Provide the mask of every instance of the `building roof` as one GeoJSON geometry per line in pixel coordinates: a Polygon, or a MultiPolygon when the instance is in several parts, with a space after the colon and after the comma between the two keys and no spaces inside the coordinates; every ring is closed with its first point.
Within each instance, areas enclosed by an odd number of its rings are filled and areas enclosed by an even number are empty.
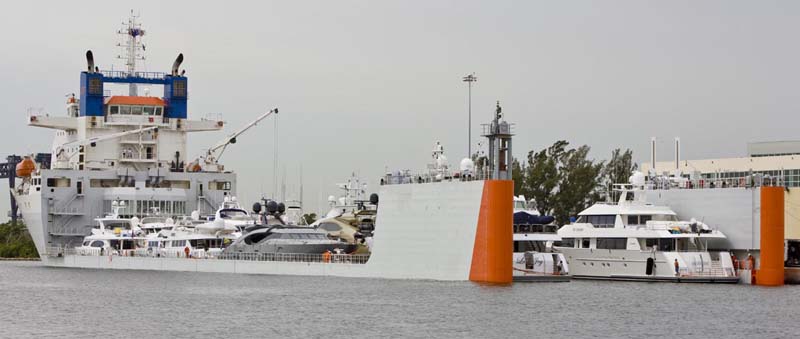
{"type": "Polygon", "coordinates": [[[165,106],[163,99],[156,97],[129,96],[112,96],[108,98],[106,104],[109,105],[131,105],[154,106],[165,106]]]}
{"type": "Polygon", "coordinates": [[[795,155],[800,154],[800,141],[796,140],[785,140],[783,141],[755,142],[748,143],[747,148],[749,156],[764,156],[787,155],[795,155]]]}
{"type": "MultiPolygon", "coordinates": [[[[692,160],[680,160],[679,165],[682,173],[691,173],[696,171],[701,173],[728,172],[765,171],[787,169],[800,169],[800,155],[785,155],[781,156],[766,156],[731,158],[706,159],[692,160]]],[[[656,173],[670,172],[675,169],[675,161],[656,162],[656,173]]],[[[649,162],[641,163],[640,170],[647,173],[652,166],[649,162]]]]}

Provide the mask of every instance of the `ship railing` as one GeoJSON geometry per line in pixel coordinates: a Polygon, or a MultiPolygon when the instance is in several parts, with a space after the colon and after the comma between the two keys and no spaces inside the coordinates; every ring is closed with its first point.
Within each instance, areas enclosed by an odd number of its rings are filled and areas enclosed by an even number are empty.
{"type": "Polygon", "coordinates": [[[314,263],[335,263],[358,264],[364,264],[369,260],[370,254],[332,254],[328,255],[322,254],[292,253],[250,253],[242,252],[240,253],[227,253],[219,257],[219,259],[226,260],[255,261],[295,262],[314,263]]]}
{"type": "Polygon", "coordinates": [[[126,71],[110,71],[107,70],[99,72],[105,77],[110,78],[126,78],[133,77],[147,79],[164,79],[167,73],[161,72],[143,72],[145,71],[134,72],[132,75],[126,71]]]}
{"type": "MultiPolygon", "coordinates": [[[[370,254],[332,254],[328,255],[322,254],[294,253],[259,253],[251,252],[229,253],[223,254],[221,250],[217,249],[206,250],[202,249],[195,249],[190,252],[190,259],[225,260],[254,261],[287,262],[323,263],[365,264],[369,260],[370,254]]],[[[181,258],[186,258],[185,252],[181,250],[144,248],[127,250],[111,250],[111,256],[181,258]]],[[[109,256],[108,250],[100,248],[47,247],[47,256],[58,257],[68,255],[91,256],[109,256]]]]}

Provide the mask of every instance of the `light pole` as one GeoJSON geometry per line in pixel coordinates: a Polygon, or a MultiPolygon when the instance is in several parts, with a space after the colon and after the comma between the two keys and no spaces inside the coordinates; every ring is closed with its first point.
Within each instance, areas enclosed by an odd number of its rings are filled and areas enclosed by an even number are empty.
{"type": "Polygon", "coordinates": [[[468,154],[467,158],[471,158],[472,155],[471,150],[471,91],[472,83],[477,81],[477,77],[476,77],[474,72],[462,78],[462,81],[468,83],[468,154]]]}

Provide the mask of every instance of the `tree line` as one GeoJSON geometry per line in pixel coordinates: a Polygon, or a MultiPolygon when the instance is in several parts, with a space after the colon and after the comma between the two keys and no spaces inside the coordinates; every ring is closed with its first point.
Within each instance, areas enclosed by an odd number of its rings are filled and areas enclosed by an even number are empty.
{"type": "Polygon", "coordinates": [[[38,258],[38,254],[31,237],[26,227],[21,223],[14,225],[10,223],[0,224],[0,258],[38,258]]]}
{"type": "Polygon", "coordinates": [[[569,223],[569,219],[596,202],[604,199],[607,192],[610,192],[613,184],[626,183],[636,167],[632,160],[632,152],[629,148],[623,151],[618,148],[613,151],[608,161],[599,161],[588,158],[590,147],[585,145],[570,149],[568,141],[560,140],[547,148],[537,151],[529,151],[524,162],[514,159],[512,163],[512,178],[514,182],[515,195],[524,195],[526,199],[534,199],[536,209],[543,215],[552,215],[560,225],[569,223]]]}

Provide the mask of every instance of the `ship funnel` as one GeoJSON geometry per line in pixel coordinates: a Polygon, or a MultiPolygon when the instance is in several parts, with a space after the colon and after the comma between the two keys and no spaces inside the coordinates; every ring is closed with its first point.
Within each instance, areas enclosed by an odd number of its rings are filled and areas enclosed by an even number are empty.
{"type": "Polygon", "coordinates": [[[172,71],[172,75],[174,76],[178,76],[178,70],[180,66],[183,61],[183,55],[184,54],[180,53],[173,64],[172,71]]]}
{"type": "Polygon", "coordinates": [[[93,54],[91,50],[87,50],[86,55],[87,63],[87,67],[88,73],[94,73],[95,71],[95,66],[93,58],[93,54]]]}

